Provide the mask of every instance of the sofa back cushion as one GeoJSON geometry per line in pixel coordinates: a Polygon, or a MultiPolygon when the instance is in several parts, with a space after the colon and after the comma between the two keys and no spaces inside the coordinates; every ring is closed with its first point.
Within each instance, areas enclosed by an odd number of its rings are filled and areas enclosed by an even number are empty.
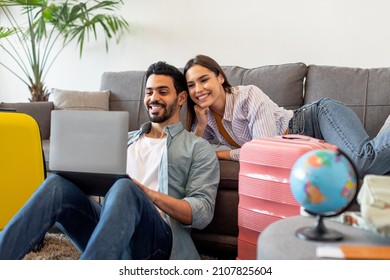
{"type": "Polygon", "coordinates": [[[276,103],[280,106],[290,109],[296,109],[303,105],[303,94],[304,82],[307,71],[307,66],[303,63],[289,63],[291,64],[272,65],[253,68],[248,69],[236,66],[224,66],[222,67],[229,81],[232,86],[239,85],[254,85],[258,87],[276,103]]]}
{"type": "Polygon", "coordinates": [[[140,125],[148,120],[148,116],[143,104],[143,101],[145,89],[145,71],[124,71],[120,72],[104,72],[101,79],[100,90],[108,90],[111,92],[109,104],[109,110],[114,111],[129,111],[129,131],[138,129],[140,125]]]}
{"type": "Polygon", "coordinates": [[[362,68],[341,67],[329,66],[309,65],[306,81],[304,102],[308,103],[324,97],[330,97],[343,103],[353,110],[359,117],[369,135],[373,138],[377,134],[384,122],[390,113],[390,68],[360,69],[362,68]]]}

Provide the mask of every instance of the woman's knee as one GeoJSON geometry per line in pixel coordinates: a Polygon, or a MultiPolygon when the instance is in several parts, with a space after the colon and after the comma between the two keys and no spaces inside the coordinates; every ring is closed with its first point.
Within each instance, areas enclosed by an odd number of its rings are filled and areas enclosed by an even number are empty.
{"type": "Polygon", "coordinates": [[[341,105],[344,106],[343,104],[336,100],[328,97],[326,97],[319,100],[319,106],[331,107],[336,106],[336,107],[341,105]]]}

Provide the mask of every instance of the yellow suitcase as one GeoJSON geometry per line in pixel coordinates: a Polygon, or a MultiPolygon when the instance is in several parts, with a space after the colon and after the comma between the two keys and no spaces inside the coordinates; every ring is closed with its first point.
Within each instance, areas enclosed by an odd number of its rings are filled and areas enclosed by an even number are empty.
{"type": "Polygon", "coordinates": [[[25,203],[36,189],[44,180],[46,176],[46,171],[41,139],[39,127],[36,121],[30,116],[26,114],[13,112],[0,112],[0,232],[7,223],[25,203]]]}

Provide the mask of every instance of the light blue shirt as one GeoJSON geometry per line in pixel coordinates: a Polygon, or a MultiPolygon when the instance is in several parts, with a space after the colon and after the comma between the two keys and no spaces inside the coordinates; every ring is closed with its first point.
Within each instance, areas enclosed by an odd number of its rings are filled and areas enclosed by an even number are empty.
{"type": "MultiPolygon", "coordinates": [[[[192,211],[192,225],[185,225],[169,217],[168,222],[171,227],[173,235],[173,244],[170,259],[201,259],[190,236],[191,228],[203,229],[210,223],[214,215],[215,201],[220,177],[219,162],[213,149],[207,141],[191,133],[184,129],[182,123],[178,123],[165,127],[164,131],[167,135],[167,144],[160,163],[158,181],[160,188],[160,192],[176,198],[185,200],[190,204],[192,211]]],[[[141,126],[140,130],[130,132],[128,138],[128,145],[132,144],[142,135],[150,131],[151,123],[147,123],[141,126]]]]}

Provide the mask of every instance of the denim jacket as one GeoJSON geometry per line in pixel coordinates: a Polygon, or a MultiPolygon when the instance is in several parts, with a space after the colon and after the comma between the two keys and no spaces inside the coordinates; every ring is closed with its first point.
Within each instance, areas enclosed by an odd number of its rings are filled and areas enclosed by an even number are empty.
{"type": "MultiPolygon", "coordinates": [[[[213,217],[216,197],[220,176],[219,164],[215,152],[209,143],[205,140],[184,129],[182,123],[178,123],[163,128],[167,135],[167,145],[162,157],[158,173],[159,175],[158,181],[160,188],[160,192],[176,198],[186,200],[190,205],[192,209],[192,225],[185,225],[168,216],[168,221],[171,227],[173,234],[173,244],[170,259],[201,259],[190,236],[191,228],[201,229],[207,226],[211,221],[213,217]]],[[[151,127],[151,123],[146,123],[141,126],[140,130],[129,132],[128,139],[128,145],[132,144],[142,135],[150,131],[151,127]]]]}

